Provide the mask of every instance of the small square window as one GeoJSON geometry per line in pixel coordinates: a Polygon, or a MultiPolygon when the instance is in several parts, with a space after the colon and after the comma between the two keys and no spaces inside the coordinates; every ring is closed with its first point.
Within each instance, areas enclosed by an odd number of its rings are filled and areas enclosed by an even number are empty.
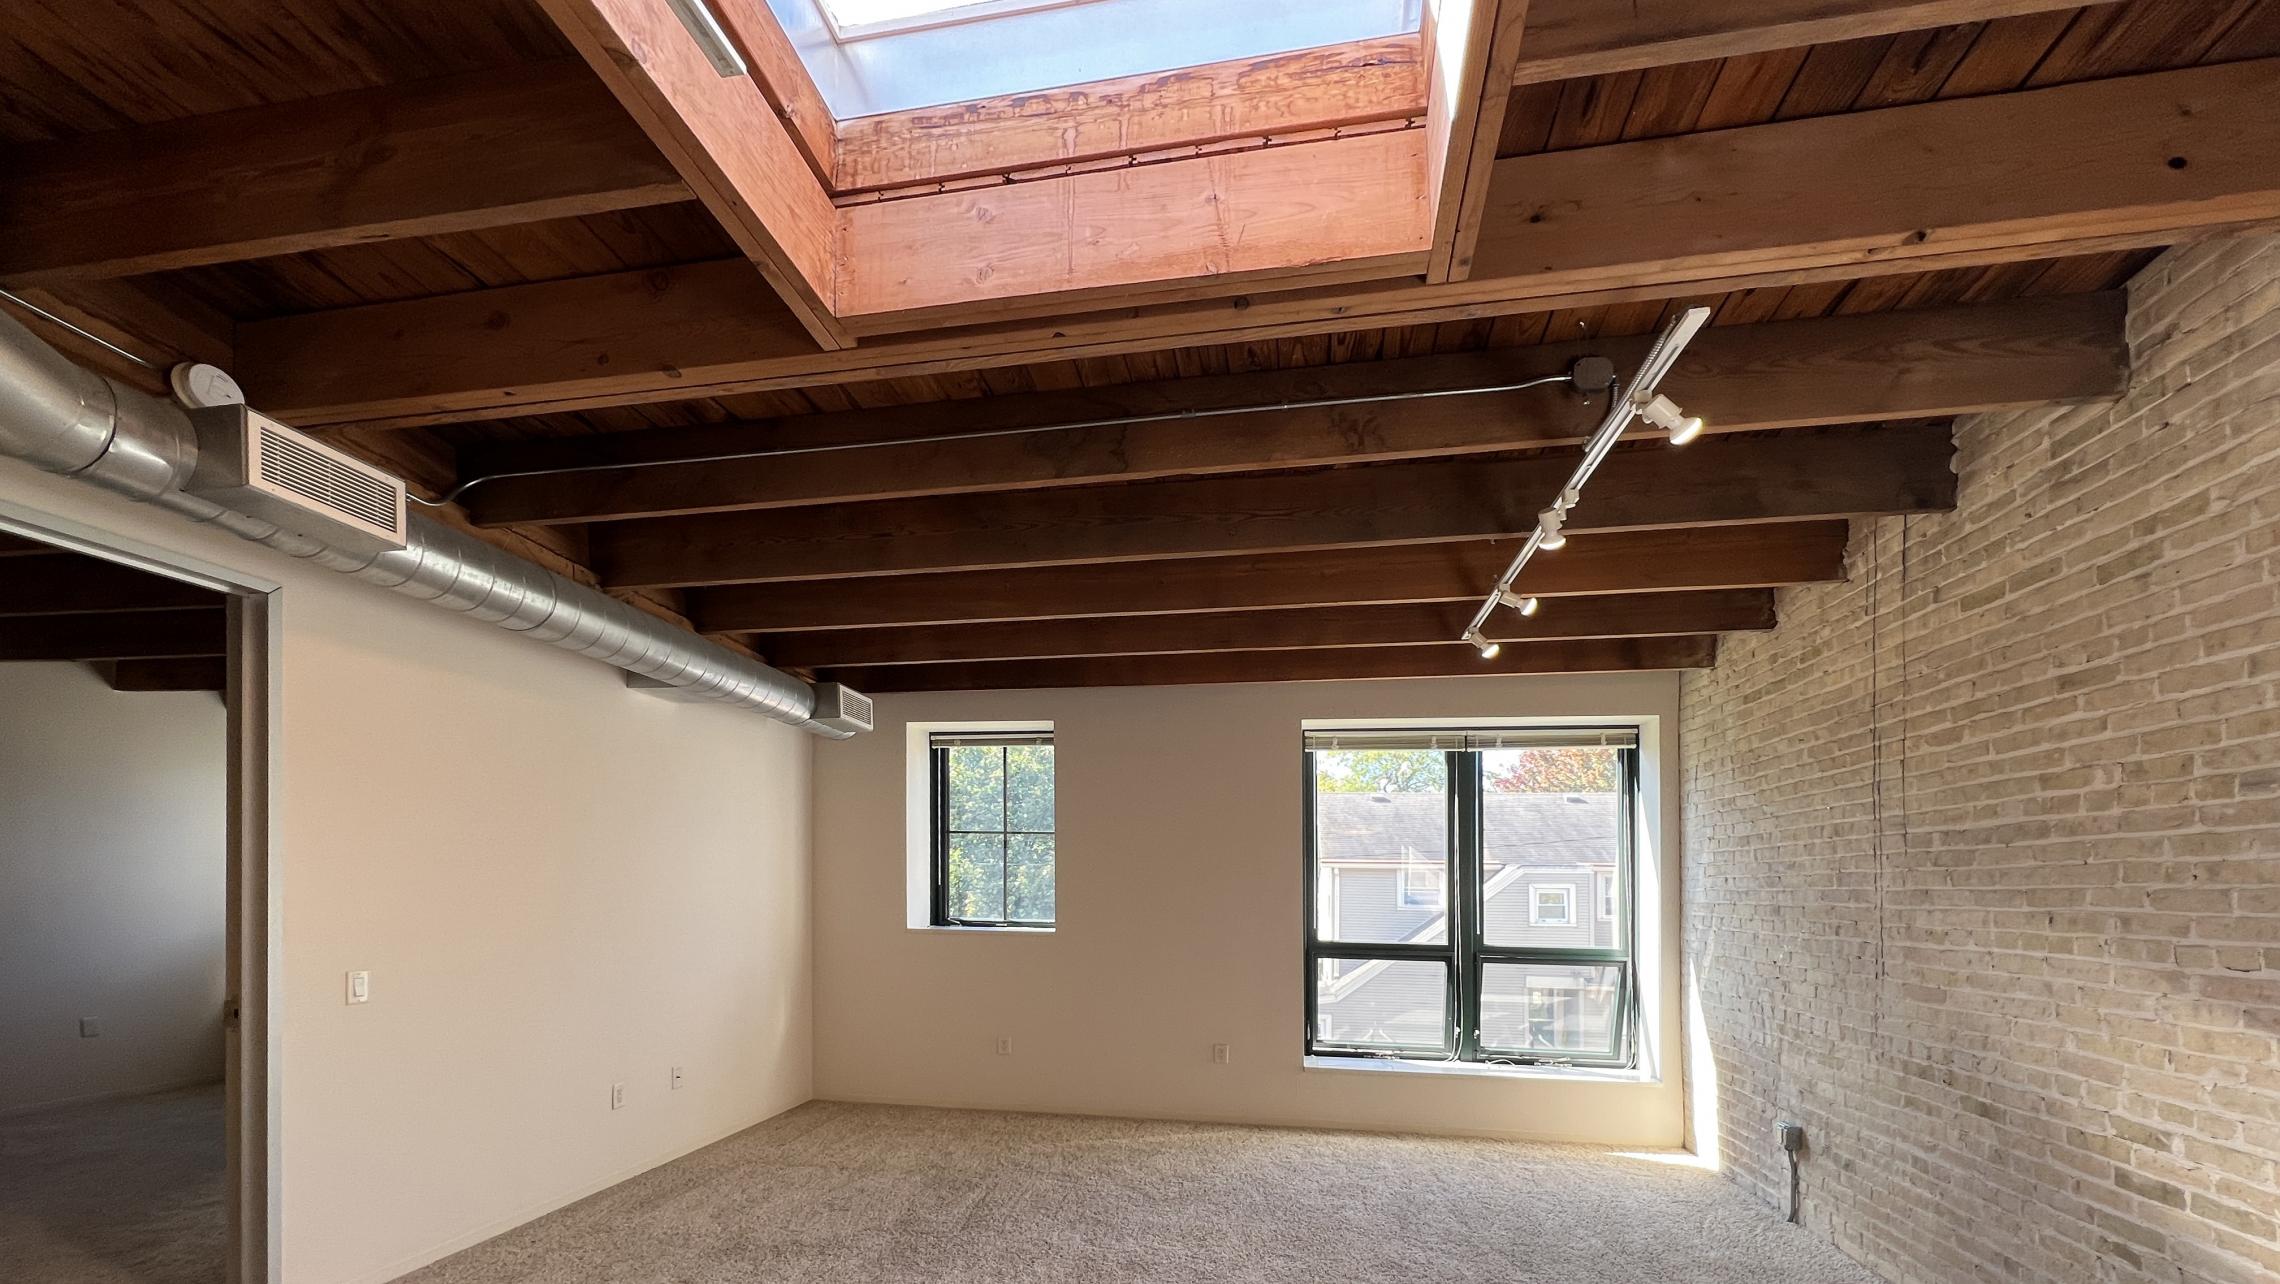
{"type": "Polygon", "coordinates": [[[1446,870],[1444,866],[1418,863],[1400,866],[1398,882],[1398,899],[1401,907],[1411,909],[1440,910],[1446,907],[1446,870]]]}
{"type": "Polygon", "coordinates": [[[1055,809],[1054,750],[1050,732],[973,734],[939,733],[931,736],[932,922],[935,926],[1051,927],[1055,920],[1055,809]]]}
{"type": "Polygon", "coordinates": [[[1535,926],[1571,926],[1574,922],[1574,887],[1568,884],[1537,885],[1531,889],[1531,924],[1535,926]]]}

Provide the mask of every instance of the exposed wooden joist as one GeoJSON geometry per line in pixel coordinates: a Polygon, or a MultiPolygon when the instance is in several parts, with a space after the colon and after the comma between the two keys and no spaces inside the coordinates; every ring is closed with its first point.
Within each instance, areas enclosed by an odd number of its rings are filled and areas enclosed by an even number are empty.
{"type": "Polygon", "coordinates": [[[166,392],[165,370],[181,361],[203,361],[226,369],[234,367],[234,324],[227,316],[162,280],[147,278],[138,280],[87,280],[21,287],[13,291],[31,305],[137,357],[136,361],[2,298],[0,309],[14,316],[75,361],[146,392],[166,392]]]}
{"type": "Polygon", "coordinates": [[[1469,646],[1368,648],[1320,651],[1221,652],[1179,655],[1116,656],[833,669],[819,675],[871,694],[937,690],[1026,689],[1465,676],[1489,677],[1521,674],[1607,672],[1710,667],[1715,661],[1716,638],[1694,637],[1565,641],[1506,647],[1496,659],[1484,660],[1469,646]]]}
{"type": "Polygon", "coordinates": [[[1424,269],[1432,225],[1423,130],[1396,130],[1293,145],[1241,151],[853,206],[843,208],[836,311],[853,328],[872,331],[1045,315],[1139,298],[1157,302],[1237,293],[1247,283],[1271,279],[1281,286],[1411,276],[1424,269]]]}
{"type": "Polygon", "coordinates": [[[767,0],[708,0],[726,30],[745,58],[764,97],[776,113],[818,180],[828,184],[837,167],[837,123],[779,21],[769,12],[767,0]]]}
{"type": "MultiPolygon", "coordinates": [[[[482,461],[502,473],[559,464],[588,468],[647,449],[652,460],[761,448],[813,452],[504,478],[469,492],[473,515],[484,525],[569,522],[935,495],[1506,451],[1580,441],[1604,414],[1604,402],[1557,386],[1509,393],[1397,400],[938,441],[929,439],[1097,419],[1186,413],[1230,406],[1404,394],[1506,383],[1565,371],[1578,355],[1605,354],[1627,369],[1645,349],[1644,338],[1600,340],[1529,348],[794,417],[770,422],[541,442],[482,461]]],[[[1714,328],[1698,336],[1669,382],[1671,391],[1721,431],[1938,416],[2002,407],[2118,396],[2128,386],[2123,296],[2117,292],[1987,305],[1714,328]]]]}
{"type": "Polygon", "coordinates": [[[1425,33],[1432,46],[1429,173],[1434,205],[1433,246],[1424,277],[1433,284],[1464,278],[1470,271],[1473,244],[1478,236],[1530,0],[1438,0],[1426,6],[1425,33]]]}
{"type": "MultiPolygon", "coordinates": [[[[1567,478],[1575,459],[1564,453],[1528,459],[1383,464],[1310,473],[1175,480],[1067,490],[903,500],[810,509],[668,518],[604,526],[595,532],[596,568],[612,586],[641,587],[755,582],[1305,550],[1482,538],[1524,531],[1567,478]]],[[[1672,528],[1936,510],[1953,506],[1950,431],[1935,426],[1801,436],[1705,440],[1682,450],[1656,447],[1616,451],[1599,470],[1589,499],[1570,516],[1570,531],[1672,528]]]]}
{"type": "Polygon", "coordinates": [[[1068,87],[852,119],[838,124],[833,187],[842,194],[1044,167],[1254,136],[1296,134],[1423,115],[1426,101],[1424,67],[1416,34],[1405,34],[1068,87]]]}
{"type": "Polygon", "coordinates": [[[222,656],[161,659],[97,661],[91,665],[113,690],[124,692],[210,692],[219,694],[226,690],[227,660],[222,656]]]}
{"type": "MultiPolygon", "coordinates": [[[[813,670],[826,667],[1110,655],[1394,646],[1443,645],[1461,637],[1474,610],[1471,602],[1341,606],[1316,609],[1112,617],[765,635],[752,642],[772,663],[813,670]]],[[[1493,622],[1490,635],[1513,644],[1593,638],[1697,635],[1773,628],[1775,617],[1772,589],[1743,590],[1564,598],[1529,617],[1501,613],[1493,622]]]]}
{"type": "Polygon", "coordinates": [[[217,656],[225,654],[224,610],[218,607],[205,610],[172,610],[76,615],[36,616],[0,619],[0,661],[72,661],[217,656]]]}
{"type": "MultiPolygon", "coordinates": [[[[904,628],[988,621],[1022,621],[1387,603],[1476,603],[1518,545],[1510,539],[1282,554],[876,577],[853,589],[829,580],[697,590],[689,603],[699,628],[710,633],[904,628]]],[[[1517,583],[1518,592],[1548,597],[1771,587],[1841,579],[1848,523],[1823,521],[1690,530],[1578,534],[1557,554],[1535,558],[1517,583]]]]}
{"type": "Polygon", "coordinates": [[[773,301],[730,287],[713,265],[490,291],[243,325],[239,369],[260,402],[299,422],[420,422],[1006,364],[1200,342],[1226,341],[2042,257],[2151,244],[2280,217],[2280,168],[2272,165],[2268,139],[2280,130],[2280,60],[2262,60],[1498,161],[1474,273],[1462,282],[1334,287],[869,342],[853,353],[803,352],[773,301]]]}
{"type": "Polygon", "coordinates": [[[21,147],[0,154],[10,180],[0,187],[0,278],[15,282],[125,275],[687,200],[687,186],[584,65],[567,61],[394,86],[21,147]]]}
{"type": "Polygon", "coordinates": [[[0,561],[0,617],[11,617],[215,607],[221,604],[220,595],[211,590],[97,558],[59,551],[35,556],[10,557],[0,561]]]}
{"type": "Polygon", "coordinates": [[[722,77],[663,0],[540,0],[541,4],[774,289],[801,329],[826,350],[847,347],[852,341],[832,313],[839,226],[837,212],[787,128],[752,76],[722,77]]]}
{"type": "Polygon", "coordinates": [[[2080,0],[1623,0],[1533,0],[1514,74],[1517,83],[1538,83],[1820,44],[2076,7],[2080,0]]]}

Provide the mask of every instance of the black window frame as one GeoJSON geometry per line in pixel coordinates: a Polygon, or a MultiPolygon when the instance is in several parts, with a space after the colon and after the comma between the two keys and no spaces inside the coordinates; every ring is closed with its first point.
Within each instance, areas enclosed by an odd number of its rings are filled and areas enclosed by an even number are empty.
{"type": "MultiPolygon", "coordinates": [[[[1001,787],[1001,828],[994,830],[951,830],[950,825],[950,752],[956,748],[997,747],[1001,755],[1001,782],[1010,781],[1010,770],[1002,755],[1014,746],[1055,745],[1051,730],[993,733],[929,732],[930,926],[1037,931],[1055,930],[1058,920],[1057,751],[1055,761],[1055,813],[1053,830],[1016,830],[1010,826],[1010,788],[1001,787]],[[952,837],[962,834],[996,834],[1002,838],[1001,851],[1010,851],[1012,836],[1044,836],[1054,840],[1055,903],[1053,919],[1018,919],[1007,917],[988,919],[954,917],[949,912],[949,856],[952,837]]],[[[1001,872],[1001,889],[1007,875],[1001,872]]],[[[1001,909],[1006,901],[1001,890],[1001,909]]]]}
{"type": "Polygon", "coordinates": [[[1641,1011],[1637,970],[1637,815],[1640,804],[1640,754],[1635,726],[1531,728],[1535,732],[1572,733],[1580,746],[1605,733],[1630,734],[1634,742],[1616,745],[1620,773],[1615,880],[1620,916],[1620,943],[1606,948],[1558,948],[1491,945],[1484,939],[1482,779],[1482,748],[1445,749],[1449,818],[1445,906],[1450,920],[1446,943],[1364,943],[1321,938],[1318,932],[1317,750],[1302,750],[1303,835],[1304,1053],[1307,1057],[1635,1070],[1639,1062],[1641,1011]],[[1482,1047],[1480,1000],[1488,964],[1616,966],[1615,1015],[1607,1053],[1530,1051],[1482,1047]],[[1321,966],[1325,960],[1439,961],[1445,968],[1443,1039],[1441,1046],[1344,1045],[1316,1039],[1321,966]]]}

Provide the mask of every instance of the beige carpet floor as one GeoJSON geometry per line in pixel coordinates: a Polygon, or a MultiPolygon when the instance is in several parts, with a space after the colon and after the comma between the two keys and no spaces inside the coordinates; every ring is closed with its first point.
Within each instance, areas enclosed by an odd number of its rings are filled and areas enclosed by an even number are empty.
{"type": "Polygon", "coordinates": [[[406,1277],[402,1284],[1000,1284],[1340,1284],[1347,1281],[1491,1284],[1873,1284],[1875,1278],[1808,1233],[1789,1226],[1712,1173],[1583,1148],[1434,1138],[813,1103],[406,1277]]]}
{"type": "Polygon", "coordinates": [[[225,1278],[226,1243],[223,1094],[217,1085],[0,1116],[0,1280],[12,1284],[217,1284],[225,1278]]]}

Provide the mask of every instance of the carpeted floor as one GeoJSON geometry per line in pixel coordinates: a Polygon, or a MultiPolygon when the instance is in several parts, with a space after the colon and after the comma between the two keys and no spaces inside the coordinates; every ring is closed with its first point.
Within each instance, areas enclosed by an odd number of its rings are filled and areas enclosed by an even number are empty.
{"type": "Polygon", "coordinates": [[[1575,1147],[1379,1135],[813,1103],[406,1277],[400,1284],[995,1284],[1018,1280],[1064,1284],[1299,1284],[1424,1280],[1478,1284],[1874,1284],[1875,1277],[1706,1171],[1575,1147]]]}
{"type": "Polygon", "coordinates": [[[225,1141],[222,1088],[216,1085],[0,1116],[0,1280],[15,1284],[219,1284],[226,1276],[225,1141]]]}

